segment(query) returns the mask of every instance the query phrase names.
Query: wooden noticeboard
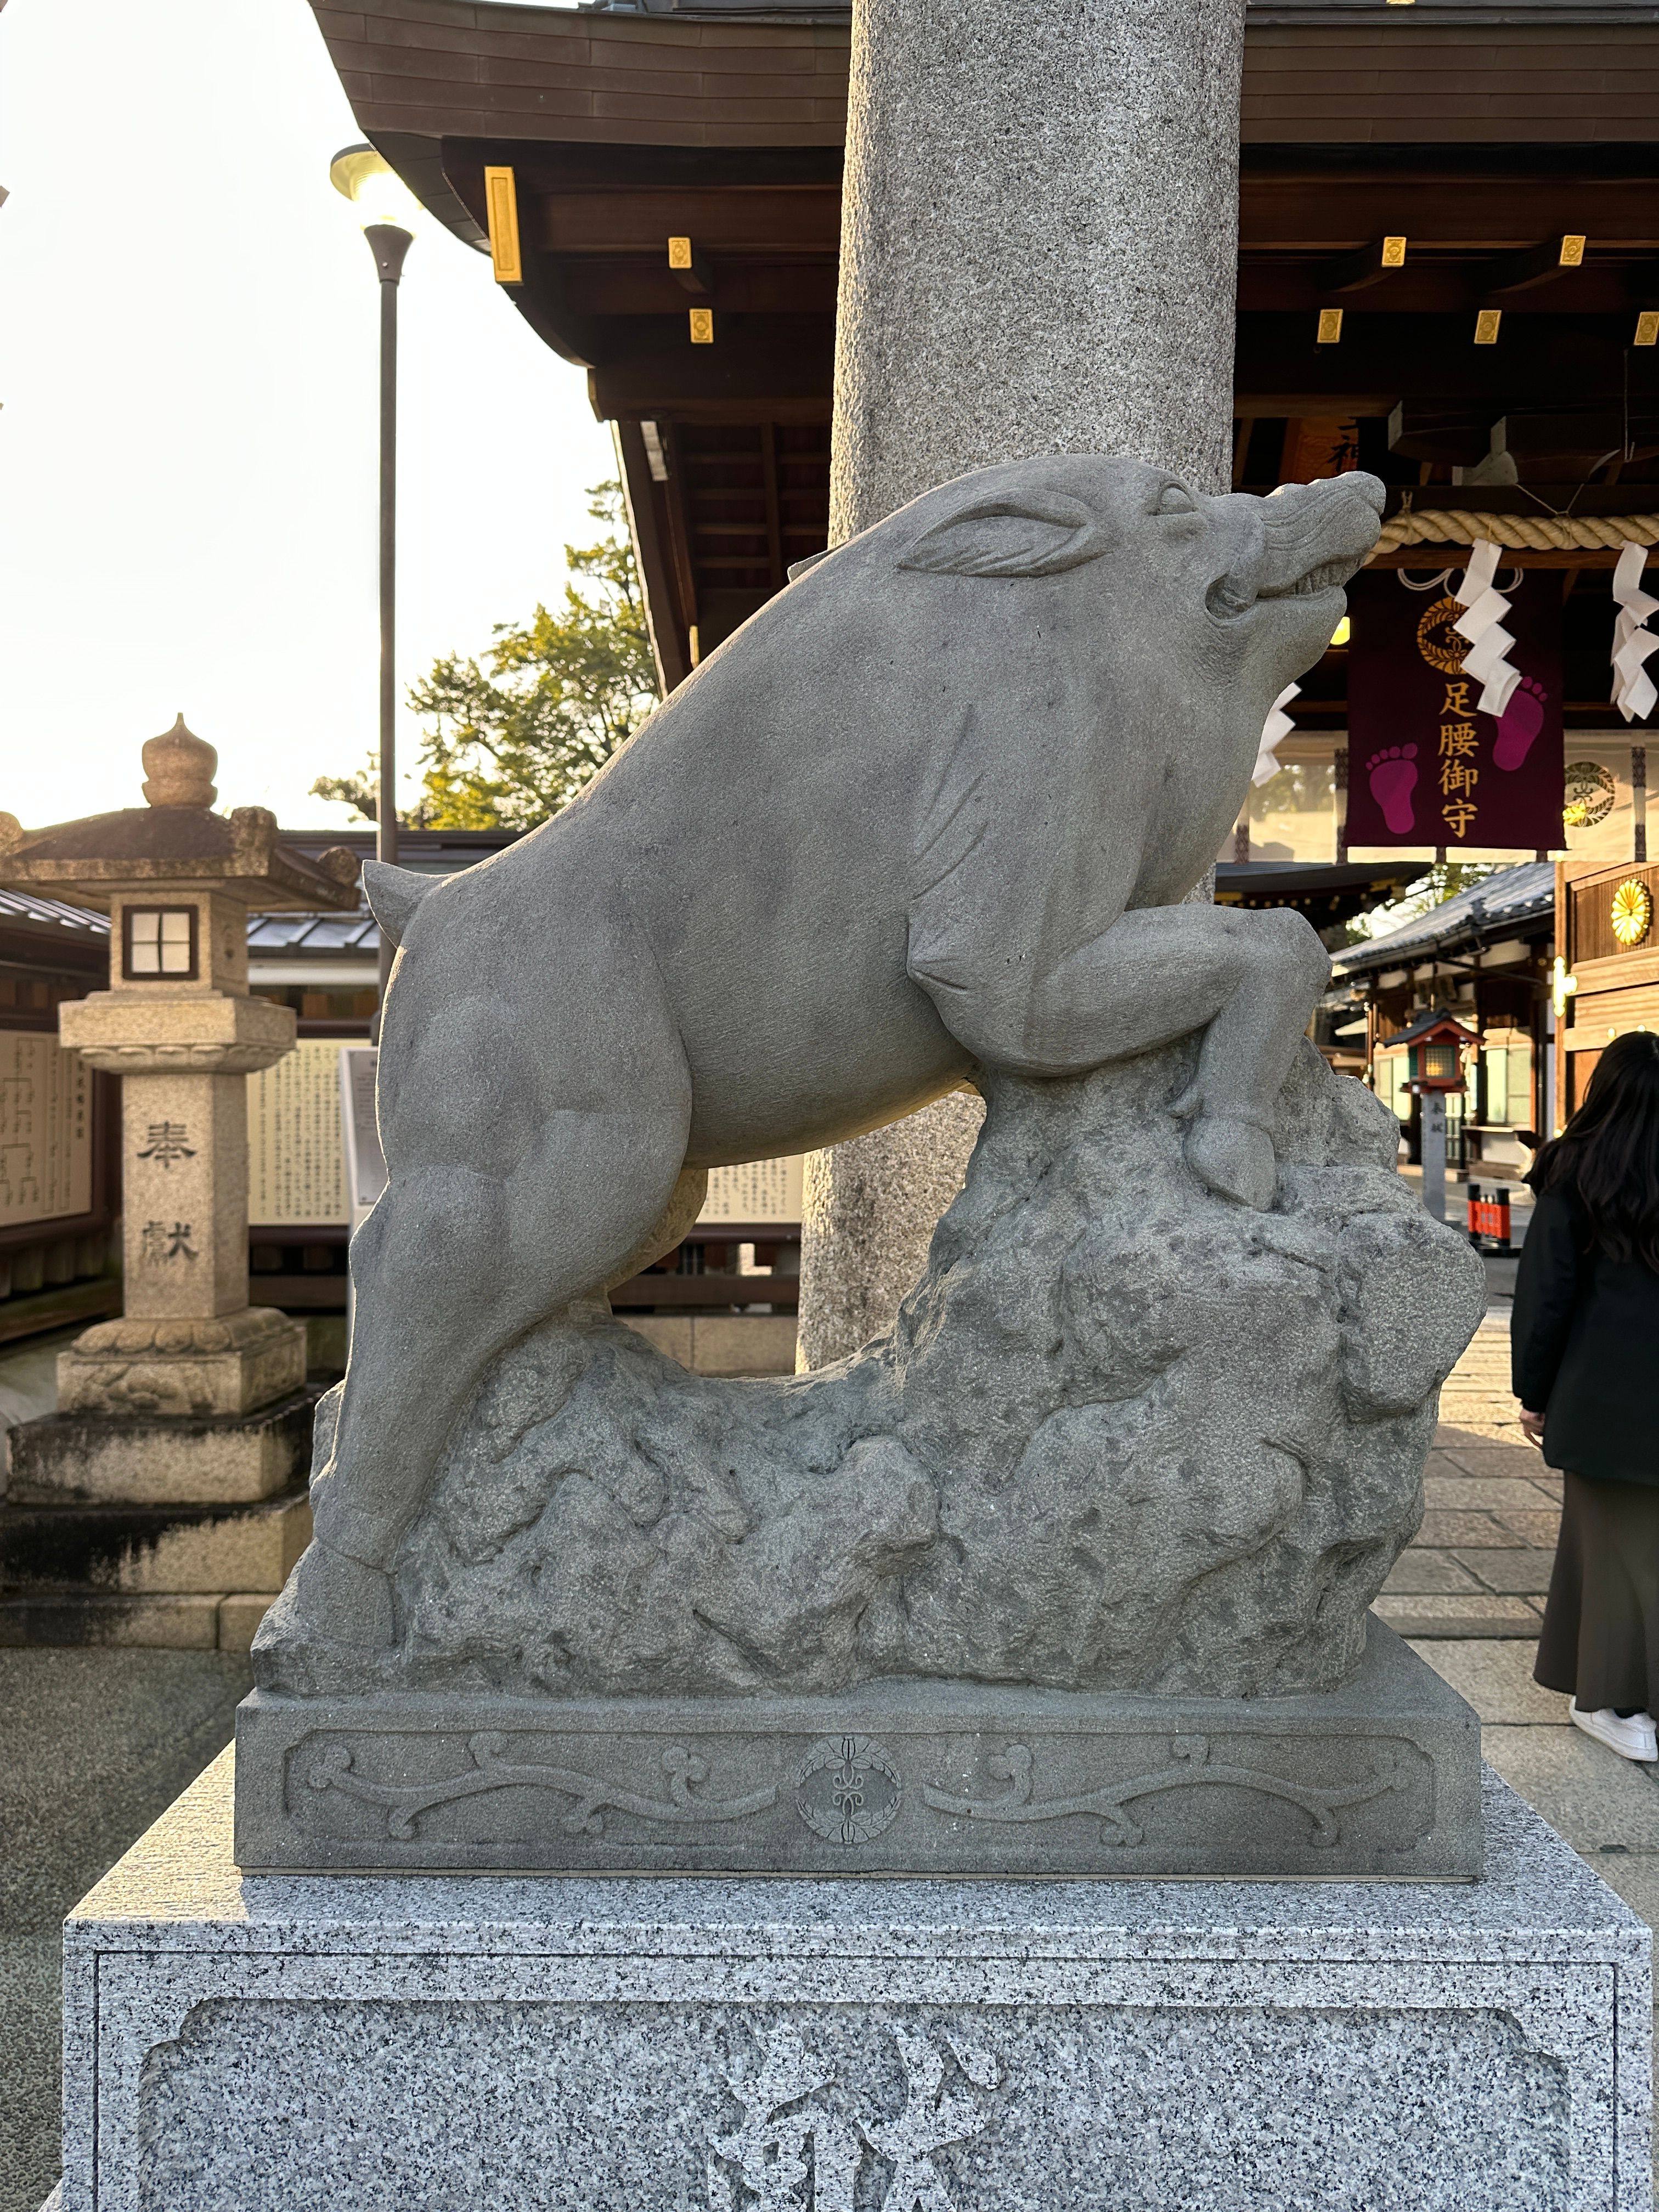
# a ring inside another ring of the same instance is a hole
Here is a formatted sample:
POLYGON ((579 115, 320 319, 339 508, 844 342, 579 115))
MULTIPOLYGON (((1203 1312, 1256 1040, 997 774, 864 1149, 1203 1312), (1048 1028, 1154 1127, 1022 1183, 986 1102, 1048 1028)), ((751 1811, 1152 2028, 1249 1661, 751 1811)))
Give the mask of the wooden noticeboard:
POLYGON ((247 1079, 250 1224, 265 1226, 347 1224, 350 1218, 344 1164, 338 1070, 339 1039, 304 1039, 282 1060, 247 1079))
MULTIPOLYGON (((276 1065, 247 1079, 250 1224, 270 1227, 351 1224, 352 1218, 342 1121, 341 1040, 304 1039, 276 1065)), ((699 1224, 789 1225, 800 1222, 803 1158, 793 1156, 713 1170, 699 1224)), ((354 1058, 364 1064, 370 1055, 361 1048, 354 1058)), ((361 1081, 368 1071, 361 1065, 356 1071, 361 1081)))
POLYGON ((737 1223, 751 1226, 798 1224, 801 1218, 804 1156, 796 1155, 711 1170, 707 1197, 697 1220, 699 1227, 737 1223))
POLYGON ((93 1206, 93 1152, 92 1076, 78 1053, 66 1049, 49 1033, 0 1030, 0 1230, 88 1215, 93 1206))

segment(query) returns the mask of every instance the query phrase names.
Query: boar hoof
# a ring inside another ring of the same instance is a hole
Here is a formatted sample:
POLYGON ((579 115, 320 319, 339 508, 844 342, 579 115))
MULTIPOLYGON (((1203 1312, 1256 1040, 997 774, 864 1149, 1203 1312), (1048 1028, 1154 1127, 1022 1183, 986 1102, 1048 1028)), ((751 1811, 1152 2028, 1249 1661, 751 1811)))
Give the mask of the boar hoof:
POLYGON ((1212 1191, 1259 1211, 1267 1209, 1275 1191, 1277 1170, 1273 1144, 1266 1131, 1252 1121, 1207 1114, 1194 1121, 1186 1138, 1185 1154, 1190 1168, 1212 1191))
POLYGON ((390 1645, 395 1639, 395 1619, 390 1578, 383 1571, 313 1541, 301 1558, 290 1586, 289 1627, 332 1640, 369 1648, 390 1645))

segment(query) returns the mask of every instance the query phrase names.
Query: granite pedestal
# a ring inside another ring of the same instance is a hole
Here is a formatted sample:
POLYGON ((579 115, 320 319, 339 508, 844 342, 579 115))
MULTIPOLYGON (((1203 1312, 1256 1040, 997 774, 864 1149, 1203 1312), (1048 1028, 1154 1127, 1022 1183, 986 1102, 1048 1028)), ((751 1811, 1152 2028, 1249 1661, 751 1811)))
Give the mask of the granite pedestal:
POLYGON ((1245 1698, 1154 1697, 912 1680, 855 1686, 831 1695, 532 1699, 483 1693, 291 1697, 258 1691, 239 1709, 235 1856, 245 1869, 963 1875, 1389 1875, 1468 1880, 1481 1872, 1479 1722, 1464 1700, 1375 1618, 1357 1674, 1329 1694, 1245 1698))
POLYGON ((549 2212, 1066 2212, 1103 2204, 1363 2212, 1649 2212, 1650 1931, 1519 1799, 1493 1777, 1485 1782, 1486 1879, 1469 1884, 240 1877, 230 1858, 231 1762, 228 1753, 86 1899, 66 1925, 64 2212, 404 2212, 534 2205, 549 2212))

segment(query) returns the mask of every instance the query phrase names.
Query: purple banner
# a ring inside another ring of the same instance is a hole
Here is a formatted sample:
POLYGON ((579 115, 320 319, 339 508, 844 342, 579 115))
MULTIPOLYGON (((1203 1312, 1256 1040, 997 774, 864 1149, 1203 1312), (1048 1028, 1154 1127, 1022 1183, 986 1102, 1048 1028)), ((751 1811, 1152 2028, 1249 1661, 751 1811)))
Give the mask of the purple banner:
POLYGON ((1465 611, 1452 595, 1462 568, 1428 591, 1409 589, 1394 569, 1363 573, 1347 586, 1352 629, 1348 659, 1349 769, 1346 841, 1350 848, 1404 846, 1548 850, 1561 848, 1564 785, 1561 660, 1561 577, 1556 570, 1500 571, 1501 586, 1511 606, 1502 624, 1516 640, 1507 658, 1522 678, 1500 717, 1478 711, 1482 681, 1462 672, 1468 646, 1452 627, 1465 611))

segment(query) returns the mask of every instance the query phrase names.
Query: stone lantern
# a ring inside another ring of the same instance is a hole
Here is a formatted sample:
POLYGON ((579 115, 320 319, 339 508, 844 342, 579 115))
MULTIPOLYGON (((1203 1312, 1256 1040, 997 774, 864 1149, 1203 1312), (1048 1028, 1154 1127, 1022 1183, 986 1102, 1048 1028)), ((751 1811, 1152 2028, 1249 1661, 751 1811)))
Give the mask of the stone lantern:
POLYGON ((258 806, 214 812, 216 753, 179 720, 143 747, 147 805, 28 833, 0 815, 0 882, 110 914, 110 987, 60 1009, 60 1037, 93 1066, 121 1077, 125 1313, 88 1329, 58 1359, 58 1413, 13 1432, 8 1510, 21 1500, 227 1503, 268 1498, 295 1481, 309 1423, 304 1323, 248 1303, 246 1075, 276 1062, 296 1042, 295 1013, 247 991, 246 929, 249 910, 351 911, 357 906, 356 857, 340 850, 315 863, 280 844, 275 817, 258 806))
POLYGON ((1447 1097, 1465 1088, 1464 1054, 1479 1042, 1478 1036, 1443 1009, 1432 1008, 1421 1014, 1390 1042, 1407 1045, 1408 1091, 1421 1099, 1420 1150, 1424 1205, 1437 1219, 1446 1219, 1447 1097))

